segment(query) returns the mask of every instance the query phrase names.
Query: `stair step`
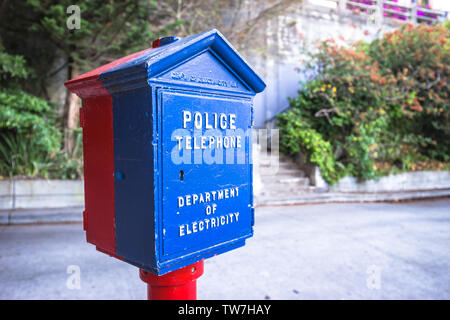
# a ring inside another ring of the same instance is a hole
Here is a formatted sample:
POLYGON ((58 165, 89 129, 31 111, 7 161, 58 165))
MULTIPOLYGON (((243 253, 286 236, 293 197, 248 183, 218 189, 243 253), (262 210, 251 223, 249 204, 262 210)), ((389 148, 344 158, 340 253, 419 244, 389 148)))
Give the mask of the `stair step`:
POLYGON ((297 164, 291 161, 276 161, 276 159, 272 159, 274 160, 261 161, 261 159, 258 163, 260 167, 270 167, 274 166, 290 168, 297 168, 298 166, 297 164))
POLYGON ((277 180, 282 183, 293 184, 298 184, 306 186, 310 185, 309 184, 309 178, 299 177, 291 177, 287 178, 284 178, 277 180))
POLYGON ((263 185, 270 187, 274 184, 282 184, 295 185, 308 186, 309 184, 309 178, 305 177, 298 177, 290 175, 274 175, 270 176, 261 176, 262 181, 263 185))
POLYGON ((263 156, 259 155, 259 158, 258 158, 260 162, 268 162, 277 160, 280 162, 293 162, 293 160, 292 159, 285 156, 276 156, 278 155, 270 156, 263 156))
POLYGON ((303 196, 308 193, 316 192, 317 187, 311 186, 299 186, 294 188, 266 188, 260 192, 257 196, 260 198, 275 199, 279 200, 292 199, 298 198, 299 196, 303 196))
POLYGON ((296 177, 303 177, 306 175, 303 171, 296 168, 289 168, 279 167, 278 169, 274 168, 260 168, 260 175, 263 177, 267 176, 284 175, 288 175, 296 177))

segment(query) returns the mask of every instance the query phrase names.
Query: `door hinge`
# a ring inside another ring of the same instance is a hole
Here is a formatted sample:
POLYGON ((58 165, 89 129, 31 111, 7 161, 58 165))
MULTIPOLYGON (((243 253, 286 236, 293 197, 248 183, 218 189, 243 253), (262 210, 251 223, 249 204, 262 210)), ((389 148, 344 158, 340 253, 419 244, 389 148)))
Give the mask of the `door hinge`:
POLYGON ((83 230, 86 231, 87 229, 87 212, 85 209, 83 212, 83 230))
POLYGON ((79 115, 80 127, 84 128, 86 120, 85 110, 83 107, 79 109, 79 115))
POLYGON ((251 209, 251 226, 254 226, 255 218, 255 213, 254 213, 255 211, 253 206, 251 209))

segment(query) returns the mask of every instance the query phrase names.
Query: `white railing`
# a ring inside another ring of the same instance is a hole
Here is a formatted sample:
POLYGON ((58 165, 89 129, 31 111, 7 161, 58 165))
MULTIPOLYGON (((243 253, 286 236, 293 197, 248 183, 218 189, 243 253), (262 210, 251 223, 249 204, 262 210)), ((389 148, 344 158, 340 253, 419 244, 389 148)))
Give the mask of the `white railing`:
POLYGON ((443 11, 420 7, 416 3, 404 4, 398 3, 394 1, 378 0, 310 0, 310 4, 320 5, 326 3, 335 6, 340 12, 349 11, 359 14, 365 14, 369 15, 378 14, 381 24, 384 19, 414 23, 414 24, 423 22, 428 23, 435 23, 445 18, 447 13, 443 11))

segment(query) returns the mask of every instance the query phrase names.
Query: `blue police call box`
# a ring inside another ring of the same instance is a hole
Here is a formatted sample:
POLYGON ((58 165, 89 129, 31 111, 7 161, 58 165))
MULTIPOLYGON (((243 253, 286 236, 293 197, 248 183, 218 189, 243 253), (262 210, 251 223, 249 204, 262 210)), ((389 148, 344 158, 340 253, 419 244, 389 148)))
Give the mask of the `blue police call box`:
POLYGON ((112 97, 113 156, 114 178, 114 242, 112 254, 147 271, 160 275, 244 245, 246 239, 253 235, 254 214, 252 188, 252 138, 253 110, 252 101, 255 94, 264 90, 265 84, 238 53, 216 29, 181 39, 173 37, 160 39, 153 49, 144 52, 99 74, 98 78, 112 97))

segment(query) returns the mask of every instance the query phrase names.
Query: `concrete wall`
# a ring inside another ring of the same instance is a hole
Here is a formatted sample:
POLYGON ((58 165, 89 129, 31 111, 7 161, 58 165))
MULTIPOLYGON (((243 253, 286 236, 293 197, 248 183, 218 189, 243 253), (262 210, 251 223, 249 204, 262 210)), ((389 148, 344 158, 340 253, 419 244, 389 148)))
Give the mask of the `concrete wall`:
POLYGON ((296 71, 303 66, 303 61, 306 57, 305 52, 314 50, 316 43, 327 39, 334 39, 337 43, 342 45, 361 40, 370 41, 386 32, 398 27, 398 25, 385 24, 379 25, 370 15, 356 15, 348 11, 340 11, 336 2, 328 1, 322 1, 324 5, 318 5, 312 0, 304 0, 303 5, 286 15, 270 19, 266 22, 265 37, 265 54, 259 54, 252 52, 245 57, 264 79, 267 85, 266 90, 255 98, 255 125, 260 128, 265 126, 266 121, 273 119, 276 115, 289 107, 288 97, 295 97, 302 86, 300 82, 307 80, 307 76, 296 71))
POLYGON ((0 209, 7 210, 33 208, 53 208, 71 206, 84 206, 84 188, 83 181, 79 180, 0 180, 0 209))
MULTIPOLYGON (((66 180, 0 180, 0 210, 14 212, 15 209, 36 209, 82 207, 84 203, 83 181, 79 180, 72 181, 66 180)), ((394 194, 416 191, 450 190, 450 171, 431 171, 409 172, 382 177, 378 180, 372 180, 359 183, 354 177, 346 177, 330 188, 320 176, 320 171, 316 168, 311 181, 319 191, 328 190, 332 192, 344 193, 375 194, 394 194)), ((255 143, 253 152, 254 166, 254 192, 257 197, 264 188, 270 188, 270 186, 265 186, 261 183, 259 160, 261 151, 255 143)), ((27 221, 34 221, 26 212, 16 219, 27 221)), ((77 220, 81 210, 73 212, 69 210, 77 220)), ((437 196, 435 194, 422 197, 428 197, 437 196)))
POLYGON ((450 171, 418 171, 416 172, 408 172, 397 174, 393 174, 383 177, 378 180, 371 180, 362 182, 358 182, 354 177, 346 177, 342 179, 334 186, 330 187, 330 191, 343 192, 366 192, 370 193, 381 192, 398 192, 422 190, 450 189, 450 171))

